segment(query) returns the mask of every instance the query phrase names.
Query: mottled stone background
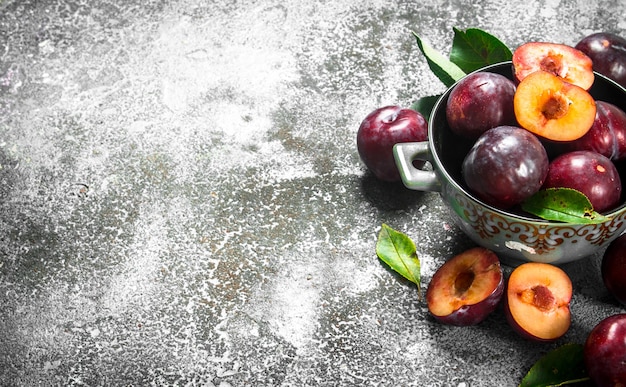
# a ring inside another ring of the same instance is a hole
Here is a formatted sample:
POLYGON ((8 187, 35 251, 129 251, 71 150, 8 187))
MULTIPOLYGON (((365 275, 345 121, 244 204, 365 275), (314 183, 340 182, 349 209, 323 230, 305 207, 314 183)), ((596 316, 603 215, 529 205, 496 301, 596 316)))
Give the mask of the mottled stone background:
POLYGON ((428 39, 434 47, 447 54, 452 41, 452 27, 486 29, 513 48, 532 39, 573 44, 590 32, 605 31, 626 35, 624 0, 402 1, 392 0, 332 1, 270 0, 26 1, 0 1, 0 386, 351 386, 514 386, 541 355, 565 342, 581 342, 599 319, 622 310, 607 294, 598 275, 599 256, 565 266, 574 281, 573 324, 567 335, 555 344, 533 344, 512 333, 500 310, 475 328, 445 327, 431 319, 415 287, 388 270, 375 256, 375 240, 382 222, 408 234, 417 244, 425 287, 438 265, 471 244, 451 221, 438 195, 378 183, 365 169, 356 154, 355 135, 360 122, 372 109, 387 104, 409 105, 417 98, 445 91, 418 51, 412 31, 428 39))

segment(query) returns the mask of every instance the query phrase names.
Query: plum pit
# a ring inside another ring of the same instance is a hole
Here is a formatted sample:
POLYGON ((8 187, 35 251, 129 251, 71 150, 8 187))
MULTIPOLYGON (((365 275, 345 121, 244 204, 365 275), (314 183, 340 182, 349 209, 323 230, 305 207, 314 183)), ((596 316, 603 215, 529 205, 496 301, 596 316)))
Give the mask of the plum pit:
POLYGON ((564 64, 563 55, 556 54, 554 53, 550 53, 540 60, 540 69, 551 73, 557 76, 564 77, 565 73, 565 68, 564 64))
POLYGON ((569 102, 565 97, 559 94, 551 94, 546 100, 542 106, 541 111, 545 118, 549 120, 554 120, 559 119, 567 114, 569 102))
POLYGON ((454 286, 455 288, 455 292, 457 295, 461 295, 465 293, 471 286, 474 281, 475 277, 474 273, 470 271, 465 271, 458 274, 455 280, 454 286))
POLYGON ((547 287, 542 285, 538 285, 531 288, 523 290, 520 294, 520 298, 521 298, 523 302, 533 305, 540 309, 544 311, 548 311, 553 309, 556 305, 556 300, 553 294, 547 287))

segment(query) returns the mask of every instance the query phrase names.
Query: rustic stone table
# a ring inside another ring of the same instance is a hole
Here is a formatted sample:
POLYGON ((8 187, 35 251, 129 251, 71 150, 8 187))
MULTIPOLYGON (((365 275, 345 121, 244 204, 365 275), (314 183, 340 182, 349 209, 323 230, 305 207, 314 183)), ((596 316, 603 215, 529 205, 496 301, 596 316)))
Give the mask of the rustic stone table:
POLYGON ((432 75, 412 36, 413 30, 446 54, 451 46, 452 27, 485 29, 512 47, 533 39, 573 44, 590 32, 605 31, 626 35, 625 2, 612 0, 566 2, 561 0, 465 1, 289 1, 110 0, 98 2, 4 0, 0 8, 0 385, 18 386, 515 386, 538 357, 563 343, 581 342, 601 318, 624 310, 605 291, 598 273, 599 255, 565 266, 575 286, 572 327, 565 337, 553 344, 530 343, 511 332, 500 310, 474 328, 445 327, 430 318, 416 288, 380 263, 373 248, 382 223, 388 224, 415 239, 421 260, 424 289, 438 265, 472 244, 454 225, 437 194, 411 192, 401 186, 378 183, 365 169, 356 154, 355 136, 359 123, 369 111, 386 104, 410 105, 418 97, 444 92, 444 86, 432 75))

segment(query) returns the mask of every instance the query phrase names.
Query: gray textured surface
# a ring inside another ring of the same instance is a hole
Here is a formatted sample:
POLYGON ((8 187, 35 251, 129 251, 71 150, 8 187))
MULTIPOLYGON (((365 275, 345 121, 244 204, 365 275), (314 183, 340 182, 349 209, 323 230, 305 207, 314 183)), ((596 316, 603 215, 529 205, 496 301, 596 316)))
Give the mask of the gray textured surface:
POLYGON ((417 50, 411 31, 427 37, 437 49, 448 52, 454 27, 487 29, 513 48, 529 39, 574 43, 587 33, 604 30, 626 35, 625 1, 494 0, 477 2, 455 1, 226 1, 2 1, 0 8, 0 385, 76 385, 329 386, 350 385, 403 386, 514 386, 540 355, 564 342, 581 342, 596 321, 621 310, 605 292, 598 273, 598 257, 565 266, 575 285, 572 328, 562 340, 551 345, 528 343, 511 332, 500 311, 475 328, 453 328, 433 322, 414 288, 381 265, 373 250, 381 222, 407 233, 417 242, 425 286, 439 264, 471 244, 453 225, 438 196, 377 183, 360 164, 355 145, 355 132, 364 115, 383 104, 409 105, 415 98, 444 91, 417 50))

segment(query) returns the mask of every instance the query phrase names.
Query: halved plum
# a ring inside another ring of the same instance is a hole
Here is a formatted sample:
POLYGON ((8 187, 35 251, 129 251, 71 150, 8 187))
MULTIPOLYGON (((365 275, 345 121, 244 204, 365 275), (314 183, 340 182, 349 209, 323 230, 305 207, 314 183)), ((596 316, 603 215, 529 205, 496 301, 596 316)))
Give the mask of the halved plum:
POLYGON ((505 316, 512 329, 523 337, 535 341, 551 342, 561 337, 569 330, 571 322, 570 302, 573 290, 570 278, 563 270, 550 264, 537 262, 527 262, 515 268, 508 278, 505 300, 505 316))
POLYGON ((585 89, 567 82, 551 73, 543 71, 536 71, 523 79, 518 86, 514 98, 514 109, 517 120, 522 127, 537 135, 553 141, 571 141, 580 138, 589 131, 594 122, 596 114, 596 105, 593 97, 585 89))
POLYGON ((476 247, 459 254, 444 263, 434 274, 429 284, 426 294, 427 306, 432 316, 442 323, 460 326, 474 325, 484 320, 490 313, 494 311, 499 303, 504 291, 504 278, 499 259, 493 251, 480 247, 476 247))
POLYGON ((573 47, 564 44, 544 42, 528 42, 518 47, 514 52, 512 58, 514 77, 520 82, 529 75, 537 71, 544 71, 560 78, 564 81, 578 86, 586 90, 590 88, 594 81, 593 64, 591 59, 583 52, 573 47))

